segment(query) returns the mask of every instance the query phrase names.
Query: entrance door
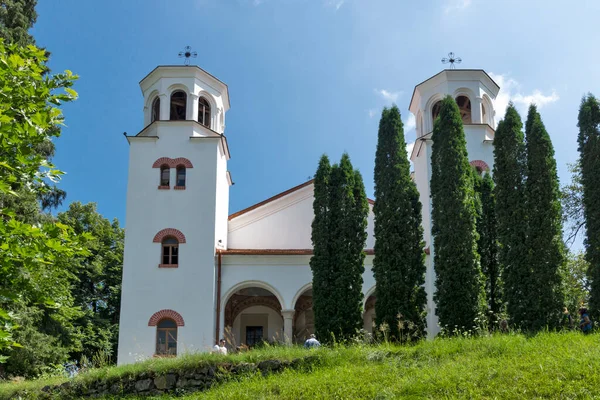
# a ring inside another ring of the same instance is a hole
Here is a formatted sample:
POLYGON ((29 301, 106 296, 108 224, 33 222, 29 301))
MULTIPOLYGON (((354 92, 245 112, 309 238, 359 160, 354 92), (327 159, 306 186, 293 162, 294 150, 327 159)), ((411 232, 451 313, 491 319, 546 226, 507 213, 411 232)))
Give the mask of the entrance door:
POLYGON ((263 338, 263 327, 261 326, 247 326, 246 329, 246 345, 250 347, 251 347, 262 342, 263 338))

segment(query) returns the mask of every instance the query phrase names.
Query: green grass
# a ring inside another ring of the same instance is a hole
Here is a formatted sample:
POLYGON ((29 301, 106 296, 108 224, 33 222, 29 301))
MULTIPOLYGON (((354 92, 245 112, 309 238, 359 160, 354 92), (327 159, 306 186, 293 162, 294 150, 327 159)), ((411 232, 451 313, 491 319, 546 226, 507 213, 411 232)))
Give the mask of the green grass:
MULTIPOLYGON (((299 347, 268 346, 259 350, 251 352, 232 354, 226 356, 210 353, 187 354, 174 358, 155 358, 135 364, 94 369, 78 375, 72 381, 77 382, 88 383, 99 380, 112 380, 137 375, 146 371, 154 371, 158 373, 164 373, 174 371, 179 371, 206 365, 226 362, 233 363, 250 362, 254 363, 269 359, 289 360, 305 356, 307 351, 299 347)), ((70 379, 62 377, 52 377, 54 378, 15 382, 0 383, 0 399, 9 398, 17 392, 25 390, 30 393, 38 391, 48 385, 58 385, 70 379)))
MULTIPOLYGON (((264 377, 258 373, 244 376, 222 383, 205 392, 185 395, 182 399, 325 399, 459 398, 490 399, 555 398, 574 399, 600 398, 600 335, 585 335, 573 333, 543 333, 530 338, 520 335, 496 335, 489 337, 442 339, 422 342, 413 346, 380 345, 374 346, 358 345, 346 347, 323 348, 309 351, 299 347, 273 347, 225 357, 211 354, 199 354, 170 359, 158 359, 138 364, 92 371, 77 378, 88 382, 95 379, 111 377, 115 378, 150 370, 161 372, 186 369, 203 363, 228 362, 255 362, 268 359, 291 359, 310 354, 318 356, 318 363, 311 368, 303 370, 289 370, 264 377)), ((14 392, 16 387, 23 388, 23 384, 0 384, 0 399, 14 392)), ((33 381, 24 384, 40 387, 47 385, 48 381, 33 381)), ((156 399, 172 398, 171 394, 156 399)))
POLYGON ((584 336, 578 333, 555 334, 545 333, 529 338, 519 335, 497 335, 492 337, 440 339, 408 347, 390 346, 338 348, 321 350, 322 366, 310 372, 288 370, 280 374, 263 377, 258 374, 232 382, 225 383, 206 392, 188 395, 184 399, 339 399, 452 398, 493 399, 553 398, 576 399, 600 398, 600 347, 598 335, 584 336))

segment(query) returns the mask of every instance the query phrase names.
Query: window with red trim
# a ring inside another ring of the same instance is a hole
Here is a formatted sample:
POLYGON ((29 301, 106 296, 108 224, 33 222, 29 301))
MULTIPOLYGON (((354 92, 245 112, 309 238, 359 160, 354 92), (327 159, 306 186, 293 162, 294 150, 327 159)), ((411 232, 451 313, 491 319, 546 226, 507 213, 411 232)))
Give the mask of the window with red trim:
POLYGON ((160 321, 157 325, 156 346, 156 355, 173 356, 177 356, 177 326, 176 322, 171 319, 165 318, 160 321))
POLYGON ((169 186, 170 184, 170 168, 166 165, 162 165, 160 171, 160 186, 169 186))
POLYGON ((165 265, 178 266, 178 247, 179 243, 177 239, 170 236, 163 239, 162 244, 162 264, 165 265))
POLYGON ((183 166, 178 166, 177 169, 177 173, 176 186, 181 187, 185 187, 186 183, 186 168, 183 166))

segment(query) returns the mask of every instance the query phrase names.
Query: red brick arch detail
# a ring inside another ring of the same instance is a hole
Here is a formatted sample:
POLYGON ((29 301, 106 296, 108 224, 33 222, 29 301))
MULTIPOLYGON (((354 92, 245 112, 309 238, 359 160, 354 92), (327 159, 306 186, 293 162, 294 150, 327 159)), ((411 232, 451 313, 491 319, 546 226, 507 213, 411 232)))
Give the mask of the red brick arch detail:
POLYGON ((164 309, 153 314, 149 320, 148 326, 155 326, 162 320, 167 318, 171 319, 175 322, 177 326, 184 326, 184 321, 181 315, 175 311, 168 309, 164 309))
POLYGON ((488 165, 485 161, 481 160, 474 160, 470 162, 470 165, 474 167, 477 167, 484 171, 490 171, 490 169, 488 165))
POLYGON ((183 233, 180 231, 176 229, 172 228, 167 228, 158 232, 155 236, 153 240, 154 243, 161 243, 165 237, 170 236, 175 237, 178 241, 181 245, 181 243, 186 243, 186 239, 183 233))
POLYGON ((187 168, 193 168, 191 161, 186 158, 180 157, 173 159, 166 157, 161 157, 154 162, 152 168, 159 168, 165 165, 169 166, 171 168, 175 168, 181 165, 187 168))

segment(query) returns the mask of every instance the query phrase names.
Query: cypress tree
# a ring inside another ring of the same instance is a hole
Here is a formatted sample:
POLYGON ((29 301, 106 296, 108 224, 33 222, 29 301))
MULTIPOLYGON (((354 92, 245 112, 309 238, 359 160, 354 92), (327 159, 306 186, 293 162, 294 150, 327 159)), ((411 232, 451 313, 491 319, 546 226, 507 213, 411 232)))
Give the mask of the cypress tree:
POLYGON ((485 278, 485 295, 487 301, 488 321, 489 326, 492 327, 498 323, 498 316, 502 307, 502 286, 500 266, 498 260, 498 245, 496 219, 495 210, 494 183, 489 173, 485 173, 483 177, 474 172, 474 177, 476 181, 475 188, 478 196, 479 206, 479 212, 477 220, 477 230, 479 235, 479 239, 477 244, 482 272, 485 278))
POLYGON ((421 210, 417 188, 410 176, 410 167, 406 152, 406 145, 400 112, 394 104, 391 109, 384 108, 380 122, 374 172, 376 201, 373 208, 375 217, 374 233, 375 237, 375 257, 373 263, 373 271, 376 284, 376 294, 375 312, 377 325, 388 324, 392 338, 400 339, 398 315, 412 327, 412 331, 418 336, 425 330, 425 319, 426 294, 423 286, 426 269, 425 264, 421 210))
POLYGON ((526 238, 527 234, 527 213, 525 192, 526 160, 526 153, 522 121, 512 102, 507 108, 504 118, 498 124, 494 140, 494 178, 495 184, 494 191, 498 241, 500 246, 499 251, 499 261, 503 271, 504 298, 511 323, 515 327, 523 329, 530 325, 530 303, 531 295, 529 285, 532 277, 527 258, 526 238))
POLYGON ((535 105, 530 105, 526 126, 527 169, 526 192, 527 207, 529 216, 527 237, 528 259, 531 270, 532 278, 529 288, 533 306, 530 311, 531 319, 530 329, 535 331, 547 327, 554 328, 559 324, 564 301, 561 290, 561 281, 560 270, 566 261, 564 244, 562 238, 562 216, 560 200, 560 192, 553 147, 550 139, 535 105))
POLYGON ((361 175, 353 168, 348 155, 344 153, 339 164, 329 167, 329 162, 326 156, 322 157, 315 179, 315 199, 313 205, 315 216, 312 226, 312 237, 314 253, 310 263, 313 274, 313 309, 315 316, 316 331, 322 341, 330 341, 333 337, 344 340, 353 336, 362 325, 362 290, 364 265, 368 204, 361 175))
POLYGON ((434 296, 437 306, 436 312, 441 326, 451 332, 455 329, 462 330, 469 330, 475 327, 481 310, 483 284, 477 251, 476 212, 472 176, 467 154, 466 141, 459 109, 452 97, 446 96, 442 101, 439 117, 435 121, 432 137, 433 143, 431 163, 432 167, 431 189, 432 207, 432 227, 434 255, 434 266, 436 274, 436 292, 434 296))
POLYGON ((590 291, 589 310, 593 318, 600 319, 600 197, 600 102, 590 94, 582 99, 578 119, 579 132, 578 139, 580 156, 581 178, 583 189, 583 204, 586 233, 585 243, 586 251, 586 258, 589 263, 588 276, 590 283, 590 291))
POLYGON ((333 281, 333 272, 330 268, 330 251, 329 213, 329 183, 331 172, 330 162, 327 156, 322 155, 314 180, 314 200, 313 204, 314 218, 312 222, 312 231, 311 238, 313 246, 313 255, 309 261, 312 272, 313 310, 317 337, 324 338, 328 336, 331 329, 329 325, 330 317, 335 311, 334 305, 328 301, 333 281))

